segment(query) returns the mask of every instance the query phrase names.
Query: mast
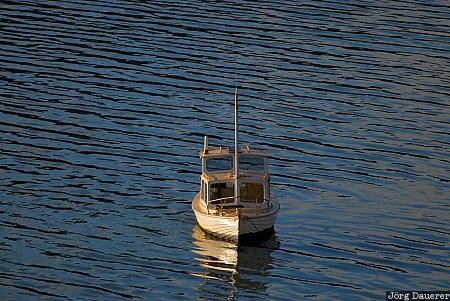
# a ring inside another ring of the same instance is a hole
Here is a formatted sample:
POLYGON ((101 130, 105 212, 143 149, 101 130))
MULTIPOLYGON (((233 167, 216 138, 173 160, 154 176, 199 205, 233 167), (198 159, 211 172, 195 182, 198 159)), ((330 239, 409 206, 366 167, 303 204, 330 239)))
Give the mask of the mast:
POLYGON ((238 133, 239 129, 238 116, 238 90, 236 85, 235 94, 235 98, 234 103, 235 101, 235 142, 234 169, 234 179, 235 177, 234 186, 234 201, 235 205, 238 205, 239 203, 240 186, 239 185, 239 175, 238 156, 239 138, 238 133))

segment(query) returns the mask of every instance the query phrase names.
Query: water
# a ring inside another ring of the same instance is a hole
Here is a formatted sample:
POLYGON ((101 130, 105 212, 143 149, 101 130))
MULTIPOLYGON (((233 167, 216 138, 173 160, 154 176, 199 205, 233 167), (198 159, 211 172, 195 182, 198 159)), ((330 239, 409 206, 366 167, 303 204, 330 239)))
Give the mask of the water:
POLYGON ((395 1, 227 2, 44 1, 0 2, 0 300, 175 300, 331 300, 382 300, 388 289, 448 289, 450 285, 450 55, 450 7, 447 1, 395 1), (233 93, 236 82, 240 85, 242 141, 270 149, 273 189, 283 204, 274 236, 258 245, 238 246, 208 237, 197 228, 189 203, 199 187, 200 162, 197 154, 204 134, 210 135, 210 144, 233 144, 233 93))

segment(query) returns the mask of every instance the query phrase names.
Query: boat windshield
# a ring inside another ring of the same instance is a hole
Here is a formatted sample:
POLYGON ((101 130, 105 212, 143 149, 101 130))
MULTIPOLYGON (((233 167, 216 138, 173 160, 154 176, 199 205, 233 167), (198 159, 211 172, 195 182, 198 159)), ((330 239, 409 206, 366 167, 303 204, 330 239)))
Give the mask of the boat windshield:
POLYGON ((226 156, 222 157, 214 158, 207 159, 206 164, 206 170, 210 172, 223 171, 227 171, 231 169, 232 169, 232 157, 230 156, 226 156))
POLYGON ((264 187, 262 183, 242 182, 244 183, 240 183, 240 192, 241 202, 258 202, 260 203, 264 201, 264 187))
POLYGON ((242 155, 240 156, 239 157, 239 168, 240 170, 257 172, 261 172, 265 170, 265 162, 264 158, 258 156, 242 155))
POLYGON ((231 182, 227 182, 225 183, 217 183, 211 184, 210 189, 210 197, 211 201, 218 199, 230 198, 229 199, 228 201, 234 202, 234 184, 231 182))

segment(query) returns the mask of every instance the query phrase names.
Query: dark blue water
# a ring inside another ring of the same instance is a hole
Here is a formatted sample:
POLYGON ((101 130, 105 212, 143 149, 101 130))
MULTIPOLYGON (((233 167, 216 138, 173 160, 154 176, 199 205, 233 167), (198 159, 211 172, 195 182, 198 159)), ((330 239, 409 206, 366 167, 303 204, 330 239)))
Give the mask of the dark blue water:
POLYGON ((448 289, 450 285, 450 4, 446 1, 269 1, 220 2, 128 1, 0 1, 0 300, 333 300, 383 300, 386 289, 448 289), (199 187, 200 162, 197 154, 204 134, 210 135, 210 144, 232 144, 233 132, 233 91, 237 82, 240 88, 242 141, 265 147, 272 153, 271 165, 273 190, 282 203, 275 236, 255 246, 239 246, 207 237, 196 226, 190 203, 199 187))

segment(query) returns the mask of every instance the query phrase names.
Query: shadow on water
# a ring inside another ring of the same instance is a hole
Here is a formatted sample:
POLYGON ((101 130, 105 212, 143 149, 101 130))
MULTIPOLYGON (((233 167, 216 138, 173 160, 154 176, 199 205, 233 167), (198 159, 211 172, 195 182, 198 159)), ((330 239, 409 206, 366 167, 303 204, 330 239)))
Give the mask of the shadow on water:
POLYGON ((261 298, 268 296, 266 292, 268 288, 268 279, 267 277, 270 273, 272 261, 271 253, 280 245, 274 232, 263 241, 255 241, 237 245, 236 243, 218 239, 206 233, 197 225, 193 229, 192 239, 194 248, 193 252, 197 255, 196 259, 202 268, 202 272, 195 275, 203 279, 197 289, 197 300, 209 300, 213 299, 222 300, 236 300, 238 296, 246 295, 247 297, 254 296, 261 298))

